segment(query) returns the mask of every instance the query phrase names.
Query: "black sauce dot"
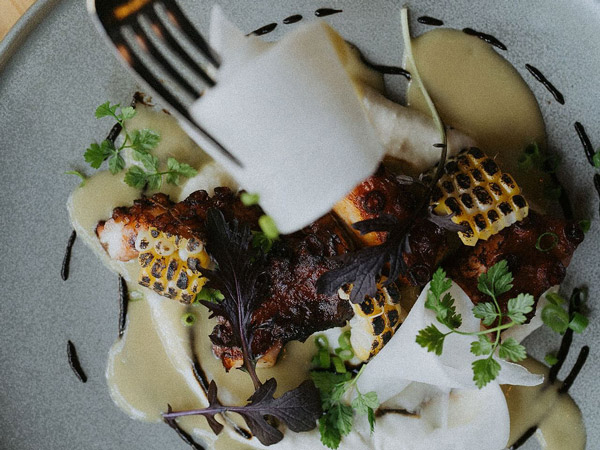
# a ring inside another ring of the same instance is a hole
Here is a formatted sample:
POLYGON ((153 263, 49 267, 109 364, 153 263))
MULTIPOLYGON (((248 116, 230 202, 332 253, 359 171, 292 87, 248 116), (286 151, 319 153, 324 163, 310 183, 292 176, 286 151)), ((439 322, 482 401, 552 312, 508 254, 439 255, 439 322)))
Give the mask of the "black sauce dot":
POLYGON ((502 195, 502 190, 500 186, 498 184, 494 183, 490 183, 488 187, 497 197, 498 195, 498 197, 502 195))
POLYGON ((457 215, 462 213, 461 208, 458 202, 455 198, 451 197, 450 197, 445 200, 445 205, 449 208, 452 213, 457 214, 457 215))
POLYGON ((379 191, 370 191, 364 196, 362 201, 364 209, 371 214, 376 214, 380 212, 384 209, 386 201, 384 194, 379 191))
POLYGON ((474 205, 474 203, 472 198, 469 193, 465 193, 460 196, 461 201, 465 207, 469 209, 473 207, 474 205))
POLYGON ((485 155, 479 148, 475 147, 471 147, 468 152, 468 153, 474 157, 474 158, 479 159, 483 158, 485 155))
POLYGON ((374 303, 372 298, 368 297, 363 301, 360 305, 362 311, 365 315, 369 315, 373 313, 374 311, 374 303))
POLYGON ((484 229, 485 229, 486 225, 487 225, 484 217, 482 214, 478 214, 474 217, 474 221, 477 228, 480 231, 484 229))
POLYGON ((507 174, 503 174, 501 177, 501 179, 505 186, 506 186, 511 189, 514 189, 515 187, 516 186, 514 181, 511 176, 507 174))
POLYGON ((498 166, 497 165, 493 160, 488 158, 482 164, 482 166, 485 172, 490 176, 492 176, 496 174, 499 170, 498 166))
POLYGON ((447 180, 443 182, 442 185, 443 188, 446 193, 450 194, 454 192, 454 187, 453 183, 449 180, 447 180))
POLYGON ((469 189, 471 186, 471 182, 470 177, 469 177, 465 174, 461 173, 456 176, 456 180, 458 185, 461 189, 469 189))
POLYGON ((498 213, 494 210, 490 210, 487 215, 488 215, 488 218, 492 224, 493 223, 496 222, 499 218, 499 217, 498 213))
POLYGON ((500 210, 503 215, 507 215, 511 213, 512 212, 512 208, 509 203, 505 202, 502 202, 499 206, 499 208, 500 210))
POLYGON ((480 170, 476 169, 475 169, 471 171, 471 174, 473 178, 476 182, 482 182, 483 180, 483 176, 480 170))
POLYGON ((393 310, 388 313, 388 318, 390 326, 393 328, 396 326, 399 320, 399 316, 398 311, 394 310, 393 310))
POLYGON ((445 166, 445 172, 451 175, 459 171, 458 165, 456 161, 449 161, 445 166))
POLYGON ((382 341, 384 345, 388 343, 392 336, 392 335, 391 331, 386 331, 382 336, 382 341))
POLYGON ((478 186, 473 189, 473 192, 479 202, 485 205, 488 205, 492 203, 492 199, 489 193, 482 186, 478 186))
POLYGON ((385 322, 383 316, 378 316, 373 319, 372 323, 374 332, 375 335, 379 335, 383 333, 385 329, 385 322))
POLYGON ((516 195, 512 197, 513 202, 517 208, 524 208, 527 204, 523 196, 519 195, 516 195))

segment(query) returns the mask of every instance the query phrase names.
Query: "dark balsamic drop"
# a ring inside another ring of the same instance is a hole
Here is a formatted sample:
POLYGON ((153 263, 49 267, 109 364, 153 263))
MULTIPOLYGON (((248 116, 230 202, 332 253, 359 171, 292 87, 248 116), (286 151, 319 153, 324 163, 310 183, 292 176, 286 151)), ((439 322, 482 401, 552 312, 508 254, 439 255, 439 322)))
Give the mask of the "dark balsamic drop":
POLYGON ((595 151, 589 138, 583 126, 580 122, 575 122, 575 129, 582 144, 587 158, 589 163, 594 166, 593 158, 595 153, 595 151))
POLYGON ((441 26, 445 23, 442 20, 428 16, 420 16, 417 20, 419 23, 432 26, 441 26))
POLYGON ((284 19, 283 22, 285 24, 292 24, 298 22, 303 19, 303 16, 298 14, 294 15, 292 15, 284 19))
POLYGON ((503 43, 493 36, 489 34, 477 31, 471 28, 464 28, 462 31, 469 35, 475 36, 483 40, 493 46, 498 48, 502 50, 507 50, 507 47, 503 43))
POLYGON ((565 103, 564 97, 560 91, 544 76, 540 70, 529 64, 525 64, 527 69, 534 77, 538 81, 543 84, 546 89, 552 94, 556 101, 562 105, 566 104, 565 103))
POLYGON ((320 8, 315 11, 315 16, 319 17, 323 17, 343 12, 343 10, 339 10, 330 8, 320 8))
POLYGON ((277 27, 277 23, 271 23, 257 29, 250 33, 252 35, 261 36, 267 34, 271 32, 277 27))
POLYGON ((80 363, 75 346, 72 341, 68 340, 67 353, 69 364, 71 368, 79 380, 83 383, 87 383, 87 376, 81 367, 80 363))
POLYGON ((63 281, 67 280, 69 275, 70 263, 72 248, 76 239, 76 232, 77 231, 73 230, 69 238, 65 251, 61 268, 61 277, 63 281))

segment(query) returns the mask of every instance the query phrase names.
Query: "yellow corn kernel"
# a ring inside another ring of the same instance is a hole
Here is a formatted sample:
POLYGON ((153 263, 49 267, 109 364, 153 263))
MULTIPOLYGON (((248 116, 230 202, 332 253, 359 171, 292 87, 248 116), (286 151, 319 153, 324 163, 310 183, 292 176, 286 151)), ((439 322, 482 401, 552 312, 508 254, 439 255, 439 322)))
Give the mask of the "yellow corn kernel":
MULTIPOLYGON (((491 236, 514 223, 523 219, 528 215, 528 203, 521 194, 521 190, 512 177, 506 173, 502 173, 495 161, 484 154, 480 149, 473 147, 462 151, 456 156, 447 160, 443 173, 434 190, 431 202, 436 214, 441 215, 454 214, 452 219, 455 223, 467 226, 469 230, 458 232, 460 238, 465 245, 474 246, 479 239, 486 240, 491 236)), ((432 169, 424 178, 430 177, 436 169, 432 169)))
POLYGON ((188 239, 161 232, 154 228, 150 228, 147 232, 140 232, 136 241, 136 248, 139 252, 138 261, 141 267, 138 282, 163 296, 185 303, 191 303, 208 280, 202 276, 201 269, 210 267, 211 259, 205 250, 202 242, 194 238, 188 239))

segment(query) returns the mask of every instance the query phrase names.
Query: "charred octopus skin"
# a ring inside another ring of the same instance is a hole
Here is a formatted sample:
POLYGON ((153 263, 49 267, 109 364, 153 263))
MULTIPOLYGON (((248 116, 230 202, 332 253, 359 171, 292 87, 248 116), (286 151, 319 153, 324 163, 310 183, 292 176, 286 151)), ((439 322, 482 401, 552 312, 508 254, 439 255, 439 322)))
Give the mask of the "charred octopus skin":
MULTIPOLYGON (((530 211, 528 217, 484 241, 480 241, 473 247, 464 247, 448 258, 444 264, 449 276, 464 290, 474 303, 488 301, 486 296, 477 289, 477 278, 500 260, 506 260, 510 271, 514 277, 513 288, 498 298, 502 310, 506 311, 508 300, 520 293, 529 293, 536 299, 552 286, 560 284, 564 279, 567 267, 576 248, 583 240, 584 234, 577 222, 546 216, 530 211), (545 234, 552 241, 545 248, 539 237, 545 234)), ((533 310, 529 318, 535 314, 533 310)))

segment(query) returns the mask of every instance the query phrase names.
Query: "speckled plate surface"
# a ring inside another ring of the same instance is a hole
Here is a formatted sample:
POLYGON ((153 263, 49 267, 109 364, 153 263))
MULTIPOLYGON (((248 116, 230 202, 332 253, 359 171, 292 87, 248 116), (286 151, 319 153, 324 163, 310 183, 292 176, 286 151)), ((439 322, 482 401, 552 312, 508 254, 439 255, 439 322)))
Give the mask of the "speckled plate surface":
MULTIPOLYGON (((0 449, 174 449, 186 447, 166 426, 141 423, 128 419, 110 400, 104 375, 107 353, 117 334, 117 279, 78 241, 74 247, 70 278, 64 283, 60 277, 60 266, 70 229, 64 202, 79 181, 62 173, 72 168, 84 169, 83 151, 92 139, 99 139, 108 131, 106 123, 92 119, 95 106, 106 100, 128 102, 136 86, 93 29, 82 0, 41 0, 0 45, 0 173, 1 195, 0 246, 2 253, 0 320, 0 449), (66 345, 68 338, 75 342, 89 381, 82 385, 74 376, 67 362, 66 345)), ((450 28, 474 27, 500 37, 509 49, 504 54, 524 76, 540 101, 547 123, 551 148, 563 156, 559 174, 571 195, 578 218, 592 218, 592 229, 575 255, 564 286, 590 285, 591 324, 584 336, 577 336, 565 370, 571 367, 581 345, 591 344, 591 356, 571 392, 582 409, 588 432, 588 448, 597 448, 600 436, 600 387, 596 378, 600 368, 596 343, 600 341, 600 323, 597 312, 600 298, 600 225, 598 221, 598 197, 591 182, 595 170, 588 164, 573 127, 575 120, 583 122, 595 146, 600 146, 600 35, 600 2, 592 0, 562 1, 460 1, 410 0, 413 19, 424 14, 443 19, 450 28), (527 61, 539 67, 564 94, 567 102, 561 107, 524 69, 527 61)), ((358 44, 372 60, 385 64, 397 64, 402 53, 399 22, 399 3, 387 0, 364 2, 314 0, 239 2, 222 1, 224 10, 247 32, 274 21, 280 24, 268 38, 275 38, 294 25, 282 25, 282 19, 296 13, 312 21, 317 7, 336 7, 345 12, 326 18, 348 39, 358 44)), ((558 345, 558 337, 544 329, 527 340, 530 353, 539 358, 558 345)), ((207 30, 211 1, 181 0, 183 8, 200 28, 207 30)), ((390 88, 402 92, 405 80, 389 78, 390 88)), ((414 23, 414 31, 421 34, 428 27, 414 23)), ((538 448, 531 441, 527 448, 538 448)))

